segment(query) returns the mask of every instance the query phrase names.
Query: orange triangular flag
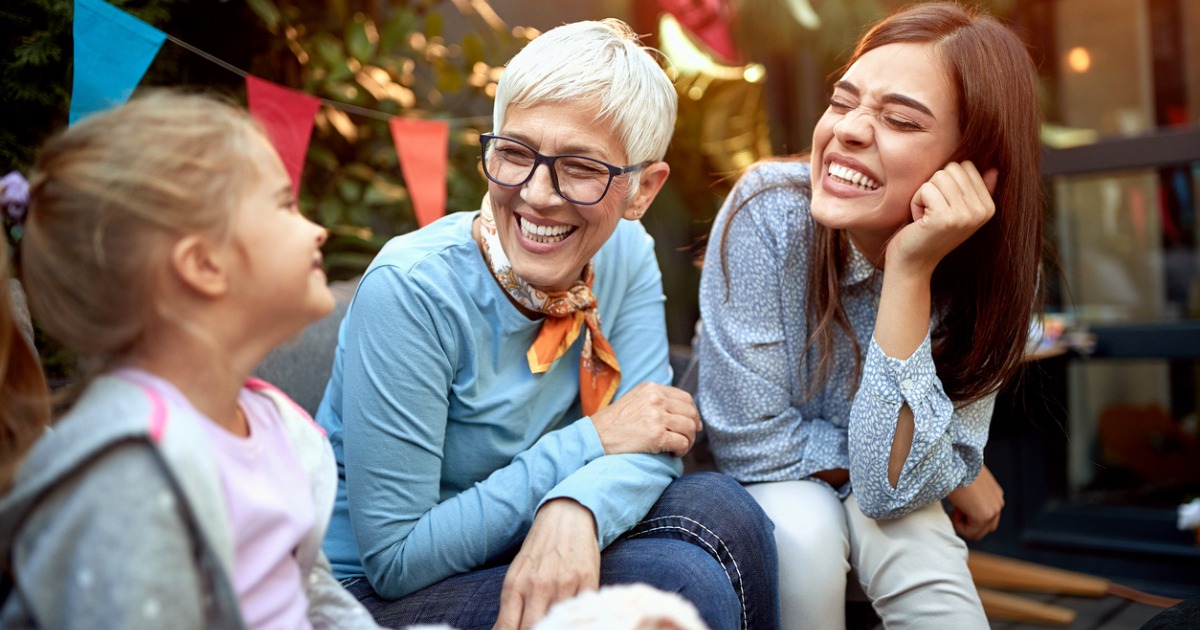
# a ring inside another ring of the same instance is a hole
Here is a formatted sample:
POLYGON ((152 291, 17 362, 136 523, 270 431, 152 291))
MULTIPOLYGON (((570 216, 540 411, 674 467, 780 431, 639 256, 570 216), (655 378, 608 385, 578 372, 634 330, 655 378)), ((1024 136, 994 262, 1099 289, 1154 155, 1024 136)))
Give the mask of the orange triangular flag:
POLYGON ((389 122, 403 177, 411 198, 418 226, 423 227, 446 214, 446 175, 448 159, 448 147, 449 125, 445 121, 392 117, 389 122))

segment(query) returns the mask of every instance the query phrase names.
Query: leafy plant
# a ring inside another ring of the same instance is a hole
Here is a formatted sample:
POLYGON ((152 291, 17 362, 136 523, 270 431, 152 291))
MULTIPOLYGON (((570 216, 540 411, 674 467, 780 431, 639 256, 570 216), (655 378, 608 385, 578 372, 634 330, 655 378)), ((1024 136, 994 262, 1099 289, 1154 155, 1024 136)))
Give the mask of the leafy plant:
POLYGON ((484 0, 411 0, 386 6, 367 0, 329 0, 319 3, 288 0, 246 0, 254 13, 274 36, 272 46, 258 58, 255 74, 352 107, 323 106, 317 117, 300 192, 302 202, 331 233, 325 257, 332 278, 360 274, 387 238, 417 228, 410 197, 402 178, 387 118, 393 116, 445 119, 451 124, 447 186, 447 211, 475 210, 487 187, 478 168, 478 133, 490 127, 491 100, 502 64, 538 32, 522 28, 509 29, 484 0), (454 10, 466 26, 461 35, 449 36, 445 11, 454 10))

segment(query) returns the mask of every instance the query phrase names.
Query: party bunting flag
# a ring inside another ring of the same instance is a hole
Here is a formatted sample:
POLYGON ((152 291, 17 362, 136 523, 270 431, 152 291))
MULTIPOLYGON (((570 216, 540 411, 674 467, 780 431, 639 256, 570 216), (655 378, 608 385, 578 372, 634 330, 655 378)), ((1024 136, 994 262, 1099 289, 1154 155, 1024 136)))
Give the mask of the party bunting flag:
POLYGON ((73 34, 74 38, 74 76, 68 123, 73 124, 85 116, 121 105, 127 101, 157 54, 166 37, 164 33, 133 16, 101 0, 76 0, 74 6, 73 34))
POLYGON ((443 216, 446 209, 446 175, 448 156, 449 125, 446 121, 393 117, 389 124, 399 159, 402 174, 412 200, 418 226, 422 227, 443 216))
POLYGON ((246 76, 248 108, 252 116, 265 127, 269 139, 279 154, 298 194, 302 170, 311 136, 314 120, 320 105, 319 98, 252 76, 246 76))

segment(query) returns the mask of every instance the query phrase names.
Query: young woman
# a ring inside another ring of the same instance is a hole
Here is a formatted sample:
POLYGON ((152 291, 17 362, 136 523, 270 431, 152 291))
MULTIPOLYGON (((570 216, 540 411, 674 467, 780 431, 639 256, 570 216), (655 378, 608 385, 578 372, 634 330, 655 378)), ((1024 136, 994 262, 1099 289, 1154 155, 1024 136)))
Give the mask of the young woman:
POLYGON ((368 612, 333 579, 320 547, 334 498, 337 477, 330 445, 314 422, 282 393, 247 376, 264 355, 333 308, 319 252, 327 232, 300 214, 288 176, 275 150, 246 112, 205 97, 158 93, 86 119, 48 142, 36 162, 21 260, 32 312, 45 331, 76 352, 90 371, 81 397, 28 452, 11 491, 0 500, 0 565, 11 570, 11 590, 0 606, 0 627, 241 628, 376 627, 368 612))
POLYGON ((979 628, 987 625, 965 563, 966 547, 954 531, 975 539, 995 529, 1004 498, 981 459, 996 391, 1017 371, 1037 296, 1042 220, 1038 167, 1038 120, 1034 68, 1022 42, 997 21, 949 3, 928 3, 894 13, 865 34, 833 87, 828 108, 815 126, 810 157, 761 163, 742 178, 715 221, 702 278, 699 404, 718 467, 741 481, 773 519, 779 553, 783 624, 787 628, 841 628, 848 571, 856 576, 888 627, 979 628), (940 505, 945 497, 956 506, 949 518, 940 505))

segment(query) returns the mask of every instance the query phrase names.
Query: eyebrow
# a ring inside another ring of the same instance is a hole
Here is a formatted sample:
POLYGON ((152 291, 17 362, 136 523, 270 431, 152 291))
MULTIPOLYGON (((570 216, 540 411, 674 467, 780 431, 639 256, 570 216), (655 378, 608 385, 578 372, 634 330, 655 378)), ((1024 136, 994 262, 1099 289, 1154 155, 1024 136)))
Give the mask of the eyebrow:
MULTIPOLYGON (((553 155, 567 155, 600 156, 605 159, 609 159, 603 151, 596 147, 580 144, 578 145, 569 145, 561 149, 562 152, 553 155)), ((499 133, 498 135, 518 140, 530 146, 535 146, 533 140, 519 132, 513 132, 499 133)), ((540 152, 544 150, 540 148, 536 149, 540 152)))
POLYGON ((290 184, 282 187, 278 190, 276 194, 276 198, 285 198, 290 201, 295 195, 294 194, 292 186, 290 184))
MULTIPOLYGON (((911 108, 927 115, 936 120, 936 117, 929 108, 919 101, 911 97, 900 94, 893 93, 889 93, 882 96, 880 100, 885 103, 891 103, 911 108)), ((845 80, 841 80, 834 84, 835 89, 842 89, 849 92, 858 98, 861 95, 859 89, 853 84, 845 80)))

